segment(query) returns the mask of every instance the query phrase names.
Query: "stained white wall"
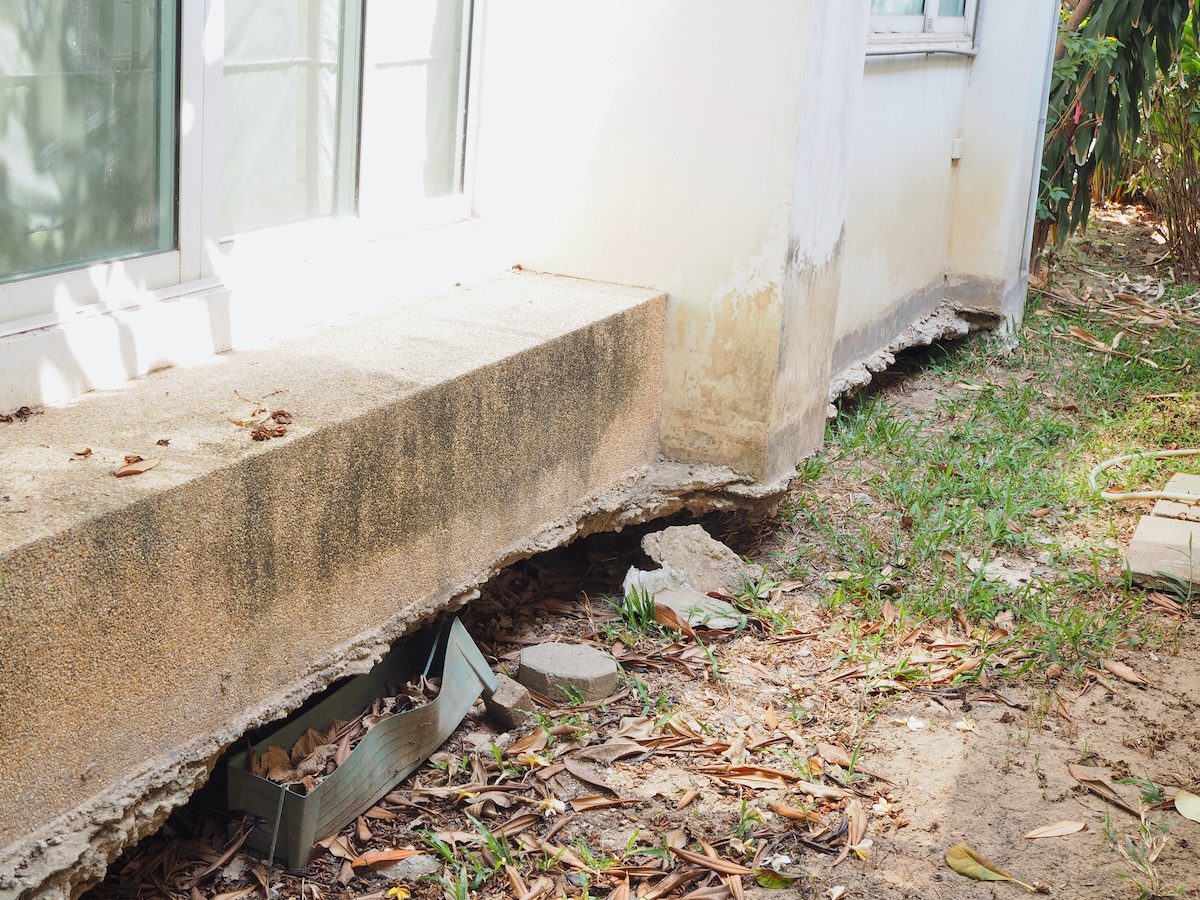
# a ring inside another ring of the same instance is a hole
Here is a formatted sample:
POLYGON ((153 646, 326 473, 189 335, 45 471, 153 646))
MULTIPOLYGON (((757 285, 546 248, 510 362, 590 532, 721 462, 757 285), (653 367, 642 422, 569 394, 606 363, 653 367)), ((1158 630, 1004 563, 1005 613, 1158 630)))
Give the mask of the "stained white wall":
POLYGON ((850 197, 847 221, 846 259, 838 305, 834 370, 878 349, 898 332, 892 319, 918 316, 941 300, 952 223, 957 165, 951 159, 953 141, 960 129, 971 63, 968 57, 939 55, 867 58, 864 67, 862 94, 853 125, 849 166, 850 197))
MULTIPOLYGON (((760 477, 787 467, 784 452, 768 459, 768 433, 791 425, 808 410, 792 396, 777 397, 776 385, 791 356, 781 339, 788 303, 803 311, 795 323, 811 337, 826 335, 788 378, 806 383, 804 399, 823 403, 834 295, 785 289, 790 258, 825 265, 840 248, 841 218, 794 230, 803 247, 791 246, 796 193, 813 208, 842 216, 844 180, 828 168, 845 160, 845 108, 823 106, 820 98, 855 83, 865 34, 867 0, 836 4, 786 0, 733 4, 720 0, 622 0, 565 4, 554 0, 487 5, 482 42, 476 208, 490 227, 505 233, 521 263, 539 270, 661 288, 670 294, 663 420, 664 450, 679 459, 728 464, 760 477), (807 142, 833 148, 811 156, 797 173, 801 144, 807 142), (826 63, 808 65, 816 52, 826 63)), ((820 440, 820 430, 797 438, 807 446, 820 440)))
POLYGON ((1047 0, 982 0, 977 25, 977 57, 944 55, 876 57, 865 60, 861 101, 858 105, 851 142, 850 191, 845 261, 838 307, 834 361, 835 371, 863 358, 893 340, 903 328, 933 310, 942 299, 1003 317, 1019 316, 1024 297, 1025 228, 1036 150, 1040 143, 1039 119, 1045 104, 1044 77, 1056 4, 1047 0), (954 138, 961 138, 961 160, 951 161, 954 138))
POLYGON ((1011 322, 1018 321, 1023 311, 1027 282, 1025 271, 1027 230, 1033 171, 1039 158, 1042 137, 1038 124, 1046 106, 1046 67, 1055 33, 1058 3, 1047 0, 984 0, 980 53, 973 64, 962 128, 965 154, 960 162, 950 249, 948 293, 965 304, 986 303, 1011 322))

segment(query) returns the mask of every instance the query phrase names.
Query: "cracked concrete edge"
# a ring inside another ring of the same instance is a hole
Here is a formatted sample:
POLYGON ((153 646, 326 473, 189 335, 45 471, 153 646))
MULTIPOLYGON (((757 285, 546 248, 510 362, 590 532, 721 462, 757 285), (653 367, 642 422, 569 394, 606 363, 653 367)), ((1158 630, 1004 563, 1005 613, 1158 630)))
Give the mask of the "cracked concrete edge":
POLYGON ((119 852, 158 830, 172 811, 183 804, 207 780, 222 753, 248 730, 282 719, 311 696, 346 676, 366 672, 387 653, 392 643, 445 612, 456 610, 478 595, 478 587, 508 565, 596 532, 615 531, 686 510, 697 514, 729 510, 771 513, 790 487, 790 476, 767 484, 758 483, 730 469, 711 465, 691 465, 662 459, 635 472, 621 485, 580 505, 527 540, 511 547, 492 565, 453 588, 397 615, 315 661, 308 676, 231 722, 221 732, 204 735, 177 749, 170 758, 160 758, 137 774, 97 795, 23 840, 0 849, 0 900, 63 900, 77 896, 100 881, 119 852))
POLYGON ((828 397, 827 418, 832 419, 837 415, 835 401, 852 396, 871 382, 875 374, 885 370, 895 363, 896 354, 912 347, 930 345, 939 340, 961 338, 974 331, 995 329, 1002 325, 1002 319, 995 311, 968 307, 944 300, 932 313, 907 327, 891 342, 873 354, 846 368, 831 380, 828 397))

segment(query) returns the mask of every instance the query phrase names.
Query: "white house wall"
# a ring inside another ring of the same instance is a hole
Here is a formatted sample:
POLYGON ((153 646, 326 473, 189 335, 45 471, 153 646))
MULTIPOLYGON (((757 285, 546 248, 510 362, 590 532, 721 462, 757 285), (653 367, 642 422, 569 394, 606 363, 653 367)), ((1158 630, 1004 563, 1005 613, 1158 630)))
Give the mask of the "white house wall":
POLYGON ((886 345, 899 330, 932 310, 942 300, 952 222, 956 164, 951 161, 952 144, 960 129, 972 60, 960 55, 869 57, 864 66, 862 97, 854 120, 849 167, 850 189, 845 262, 838 307, 832 371, 837 372, 886 345))
POLYGON ((850 191, 845 261, 838 307, 832 371, 839 373, 881 352, 903 346, 905 329, 934 312, 940 304, 997 321, 1019 320, 1024 305, 1027 219, 1045 101, 1045 73, 1057 4, 1048 0, 981 0, 976 29, 976 57, 945 54, 867 57, 864 67, 862 98, 857 108, 851 146, 850 191), (952 160, 956 138, 961 159, 952 160))
POLYGON ((953 227, 949 249, 948 295, 963 306, 993 309, 1008 322, 1019 320, 1025 301, 1027 240, 1033 172, 1040 157, 1042 133, 1038 123, 1046 108, 1046 66, 1055 32, 1058 3, 1051 0, 989 0, 982 9, 980 54, 973 64, 962 128, 964 151, 959 167, 953 227))
POLYGON ((866 28, 866 2, 834 4, 773 0, 737 5, 717 0, 671 0, 565 4, 543 1, 487 6, 483 36, 476 207, 489 226, 506 232, 522 265, 555 273, 655 287, 669 295, 662 438, 665 454, 691 462, 722 462, 758 478, 779 477, 822 440, 807 407, 823 409, 835 291, 794 296, 798 323, 816 346, 788 369, 781 344, 789 254, 837 269, 846 180, 830 168, 844 165, 846 108, 825 116, 818 94, 853 97, 866 28), (813 246, 790 247, 797 177, 807 182, 802 198, 836 218, 797 232, 813 246), (833 152, 813 155, 797 174, 800 146, 826 127, 817 141, 832 141, 833 152), (804 383, 804 402, 776 396, 784 372, 791 383, 804 383), (796 440, 778 453, 769 453, 770 433, 784 429, 796 440), (828 54, 833 64, 806 66, 812 53, 828 54), (810 421, 805 434, 797 434, 798 420, 810 421))

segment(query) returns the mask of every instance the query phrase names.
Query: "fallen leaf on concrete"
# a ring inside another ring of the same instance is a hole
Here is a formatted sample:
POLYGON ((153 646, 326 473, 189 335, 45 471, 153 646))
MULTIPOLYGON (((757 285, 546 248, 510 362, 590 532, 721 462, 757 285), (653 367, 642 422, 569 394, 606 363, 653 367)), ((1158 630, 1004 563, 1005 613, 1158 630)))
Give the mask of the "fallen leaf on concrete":
POLYGON ((978 881, 1009 881, 1020 885, 1031 892, 1037 892, 1036 888, 1015 878, 985 857, 977 853, 965 842, 961 842, 946 850, 945 860, 950 867, 959 874, 978 881))
POLYGON ((1103 669, 1113 675, 1128 683, 1136 685, 1147 685, 1150 683, 1128 665, 1111 659, 1106 659, 1102 661, 1103 669))
POLYGON ((89 447, 80 450, 74 451, 73 455, 77 457, 86 458, 92 455, 93 450, 89 447))
POLYGON ((1200 822, 1200 797, 1182 789, 1178 789, 1175 794, 1173 803, 1176 809, 1181 815, 1190 820, 1196 822, 1200 822))
POLYGON ((1074 764, 1068 764, 1069 774, 1090 791, 1123 810, 1139 818, 1141 817, 1140 811, 1136 809, 1126 802, 1104 779, 1108 773, 1103 769, 1081 766, 1074 764))
POLYGON ((1057 837, 1076 833, 1083 830, 1088 826, 1083 822, 1066 820, 1036 828, 1024 835, 1025 838, 1030 840, 1042 838, 1057 837))
POLYGON ((351 861, 351 865, 355 867, 377 864, 383 862, 399 861, 416 855, 420 855, 423 851, 407 848, 392 848, 382 850, 370 851, 359 856, 351 861))
POLYGON ((126 464, 113 471, 113 475, 117 477, 123 477, 141 474, 157 466, 162 460, 158 457, 144 458, 134 455, 132 456, 126 456, 126 464))

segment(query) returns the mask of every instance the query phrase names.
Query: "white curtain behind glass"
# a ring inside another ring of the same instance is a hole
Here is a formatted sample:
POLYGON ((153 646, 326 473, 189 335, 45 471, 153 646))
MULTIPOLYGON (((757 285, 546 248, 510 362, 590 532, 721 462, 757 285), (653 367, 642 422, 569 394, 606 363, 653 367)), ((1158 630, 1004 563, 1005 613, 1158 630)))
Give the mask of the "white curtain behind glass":
POLYGON ((400 218, 429 200, 461 192, 461 120, 463 112, 460 102, 464 0, 368 0, 366 16, 360 191, 360 204, 363 215, 376 220, 400 218))
POLYGON ((341 0, 225 0, 225 59, 223 93, 221 201, 221 231, 228 234, 325 216, 333 212, 336 185, 343 13, 341 0))

